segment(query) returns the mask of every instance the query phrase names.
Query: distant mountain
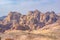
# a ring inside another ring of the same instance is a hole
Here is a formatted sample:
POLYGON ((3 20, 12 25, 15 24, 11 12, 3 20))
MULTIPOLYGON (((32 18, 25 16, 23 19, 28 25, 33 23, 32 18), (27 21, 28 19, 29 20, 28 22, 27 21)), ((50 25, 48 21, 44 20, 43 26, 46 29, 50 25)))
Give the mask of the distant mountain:
POLYGON ((60 21, 58 20, 60 20, 60 16, 56 15, 56 13, 54 11, 43 13, 38 10, 34 10, 36 11, 29 11, 27 15, 22 15, 21 13, 15 12, 8 12, 10 13, 6 16, 0 17, 0 19, 3 21, 0 21, 0 31, 3 32, 7 30, 37 30, 42 28, 46 26, 47 25, 54 24, 55 23, 59 23, 60 25, 60 21))
POLYGON ((0 16, 0 21, 2 21, 5 17, 6 19, 6 16, 2 16, 1 18, 0 16))

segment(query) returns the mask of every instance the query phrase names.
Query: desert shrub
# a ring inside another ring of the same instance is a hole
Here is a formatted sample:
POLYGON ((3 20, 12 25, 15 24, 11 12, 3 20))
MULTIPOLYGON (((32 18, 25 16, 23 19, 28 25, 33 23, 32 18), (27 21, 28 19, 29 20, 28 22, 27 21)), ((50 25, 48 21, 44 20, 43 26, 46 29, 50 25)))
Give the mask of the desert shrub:
POLYGON ((4 39, 7 40, 13 40, 15 39, 9 38, 4 39))
POLYGON ((1 36, 0 39, 1 40, 1 36))

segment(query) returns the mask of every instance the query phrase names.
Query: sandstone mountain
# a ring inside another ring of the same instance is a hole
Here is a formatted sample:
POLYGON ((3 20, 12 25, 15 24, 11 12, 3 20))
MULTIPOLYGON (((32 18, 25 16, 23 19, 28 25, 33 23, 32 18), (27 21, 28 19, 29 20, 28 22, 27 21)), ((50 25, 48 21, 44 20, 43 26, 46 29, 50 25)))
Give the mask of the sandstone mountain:
POLYGON ((56 23, 60 24, 60 20, 59 22, 60 18, 60 16, 56 15, 56 13, 54 11, 43 13, 38 10, 34 10, 36 11, 29 11, 27 15, 22 15, 21 13, 15 12, 9 12, 9 14, 4 18, 2 18, 4 19, 0 21, 0 32, 3 32, 7 30, 37 30, 43 28, 47 25, 50 25, 56 23))

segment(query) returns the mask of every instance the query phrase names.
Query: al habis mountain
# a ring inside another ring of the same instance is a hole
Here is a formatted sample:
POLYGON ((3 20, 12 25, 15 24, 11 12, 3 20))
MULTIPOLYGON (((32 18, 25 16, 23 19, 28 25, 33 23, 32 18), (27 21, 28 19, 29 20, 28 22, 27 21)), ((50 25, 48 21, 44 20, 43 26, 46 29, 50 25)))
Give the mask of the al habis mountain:
MULTIPOLYGON (((10 13, 6 16, 2 17, 0 17, 0 32, 5 32, 7 30, 25 30, 23 31, 27 30, 31 30, 29 31, 33 30, 44 29, 48 29, 49 31, 49 29, 53 30, 54 29, 55 31, 54 26, 53 28, 54 24, 56 27, 56 24, 60 25, 60 15, 57 15, 54 11, 43 13, 38 10, 34 10, 36 11, 29 11, 27 15, 22 15, 21 13, 15 12, 8 12, 10 13), (47 28, 47 26, 48 26, 48 27, 47 28), (53 26, 52 26, 52 25, 53 25, 53 26)), ((59 25, 58 30, 60 27, 59 25)))

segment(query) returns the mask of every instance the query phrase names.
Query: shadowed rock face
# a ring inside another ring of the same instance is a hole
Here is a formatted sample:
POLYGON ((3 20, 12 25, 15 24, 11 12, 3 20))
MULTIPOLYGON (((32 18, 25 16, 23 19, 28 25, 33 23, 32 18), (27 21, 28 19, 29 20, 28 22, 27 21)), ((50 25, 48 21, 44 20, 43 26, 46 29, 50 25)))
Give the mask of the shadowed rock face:
POLYGON ((36 10, 34 11, 30 11, 29 10, 28 15, 23 15, 17 12, 11 12, 7 15, 6 19, 5 17, 2 21, 0 21, 1 26, 0 24, 0 29, 5 31, 6 30, 33 30, 42 28, 46 25, 52 24, 56 22, 60 23, 59 20, 60 20, 60 16, 56 15, 55 12, 52 11, 52 12, 41 13, 40 11, 36 10))
POLYGON ((43 21, 47 24, 51 24, 55 22, 60 18, 57 17, 59 16, 54 13, 56 12, 51 11, 53 12, 46 12, 45 15, 45 21, 43 21))

